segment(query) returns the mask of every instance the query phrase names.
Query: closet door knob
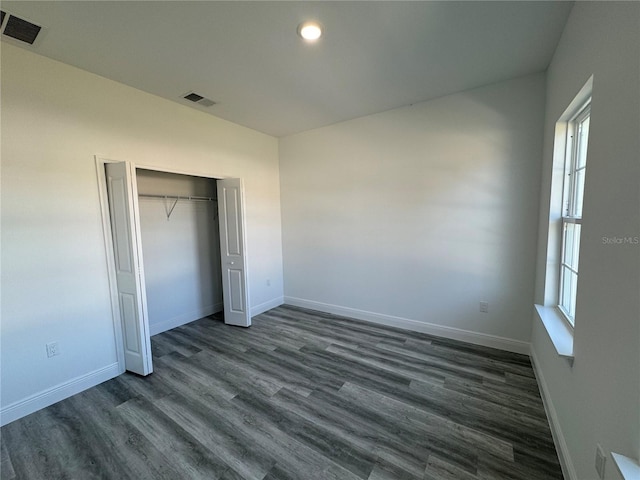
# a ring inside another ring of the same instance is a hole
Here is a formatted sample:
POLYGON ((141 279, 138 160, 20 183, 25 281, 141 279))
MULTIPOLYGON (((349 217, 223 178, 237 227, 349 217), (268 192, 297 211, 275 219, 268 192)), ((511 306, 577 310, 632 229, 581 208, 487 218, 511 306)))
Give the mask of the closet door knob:
POLYGON ((232 261, 228 263, 231 265, 234 265, 234 262, 232 261))

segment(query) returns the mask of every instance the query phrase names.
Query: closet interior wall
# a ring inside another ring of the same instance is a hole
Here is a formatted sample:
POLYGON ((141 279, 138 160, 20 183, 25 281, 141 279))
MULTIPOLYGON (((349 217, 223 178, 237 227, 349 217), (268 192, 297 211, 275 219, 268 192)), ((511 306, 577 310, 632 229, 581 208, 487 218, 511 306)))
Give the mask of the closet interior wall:
POLYGON ((211 179, 141 169, 137 169, 140 222, 150 333, 154 335, 223 310, 218 224, 215 180, 211 179), (175 197, 195 197, 198 199, 179 198, 175 197))

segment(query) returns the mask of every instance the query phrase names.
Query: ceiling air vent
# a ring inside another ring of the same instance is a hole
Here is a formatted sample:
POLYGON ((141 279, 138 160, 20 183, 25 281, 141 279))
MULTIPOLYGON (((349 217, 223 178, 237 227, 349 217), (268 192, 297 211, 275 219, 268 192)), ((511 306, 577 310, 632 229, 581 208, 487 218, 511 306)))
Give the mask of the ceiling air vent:
POLYGON ((205 107, 209 107, 217 103, 213 101, 193 92, 192 92, 183 96, 183 98, 190 101, 194 103, 196 103, 205 107))
POLYGON ((3 11, 1 15, 3 28, 2 29, 2 33, 3 35, 27 44, 33 45, 42 29, 42 27, 34 24, 10 14, 7 14, 3 11), (4 21, 6 16, 9 16, 5 23, 4 21))

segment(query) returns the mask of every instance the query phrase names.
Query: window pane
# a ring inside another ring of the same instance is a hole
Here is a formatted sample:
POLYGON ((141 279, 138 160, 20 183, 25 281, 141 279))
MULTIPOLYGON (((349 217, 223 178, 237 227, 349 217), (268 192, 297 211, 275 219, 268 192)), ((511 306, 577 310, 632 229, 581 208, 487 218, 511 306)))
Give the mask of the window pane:
POLYGON ((571 266, 573 265, 573 256, 574 248, 573 244, 574 236, 574 224, 564 222, 563 248, 561 262, 564 264, 571 266))
POLYGON ((569 318, 570 323, 574 325, 577 285, 577 275, 566 267, 562 266, 561 292, 560 305, 569 318))
MULTIPOLYGON (((578 273, 580 247, 581 231, 581 224, 572 224, 573 228, 573 245, 572 262, 571 267, 578 273)), ((576 278, 576 285, 577 283, 577 276, 576 278)))
POLYGON ((574 216, 581 217, 582 215, 584 188, 586 169, 582 169, 574 172, 574 204, 571 213, 574 216))
POLYGON ((569 223, 565 222, 564 225, 563 248, 561 262, 577 272, 578 270, 581 225, 579 224, 569 223))
POLYGON ((587 149, 590 119, 588 115, 578 126, 577 151, 576 168, 580 168, 586 166, 587 149))
POLYGON ((570 321, 573 326, 575 315, 576 304, 577 292, 577 274, 570 272, 569 274, 571 277, 571 296, 569 312, 570 321))
POLYGON ((569 314, 571 306, 571 279, 572 281, 571 272, 567 267, 561 267, 562 274, 561 285, 561 289, 560 306, 562 307, 566 314, 569 314))
POLYGON ((565 174, 563 188, 563 211, 562 234, 561 259, 558 306, 567 317, 573 326, 576 304, 581 227, 580 223, 582 218, 586 171, 587 152, 590 123, 590 101, 567 123, 567 147, 565 151, 565 174))

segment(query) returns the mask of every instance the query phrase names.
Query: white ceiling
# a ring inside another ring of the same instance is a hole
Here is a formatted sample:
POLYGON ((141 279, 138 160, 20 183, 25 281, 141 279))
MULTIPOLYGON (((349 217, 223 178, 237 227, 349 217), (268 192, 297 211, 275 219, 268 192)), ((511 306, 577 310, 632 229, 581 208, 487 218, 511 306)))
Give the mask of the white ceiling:
POLYGON ((508 2, 430 2, 243 2, 58 1, 46 2, 2 1, 2 9, 47 28, 33 51, 137 88, 274 136, 282 136, 512 78, 545 70, 550 61, 573 3, 556 1, 508 2), (322 23, 326 32, 317 44, 306 44, 295 34, 298 24, 311 18, 322 23), (207 109, 180 98, 192 90, 219 103, 207 109))

